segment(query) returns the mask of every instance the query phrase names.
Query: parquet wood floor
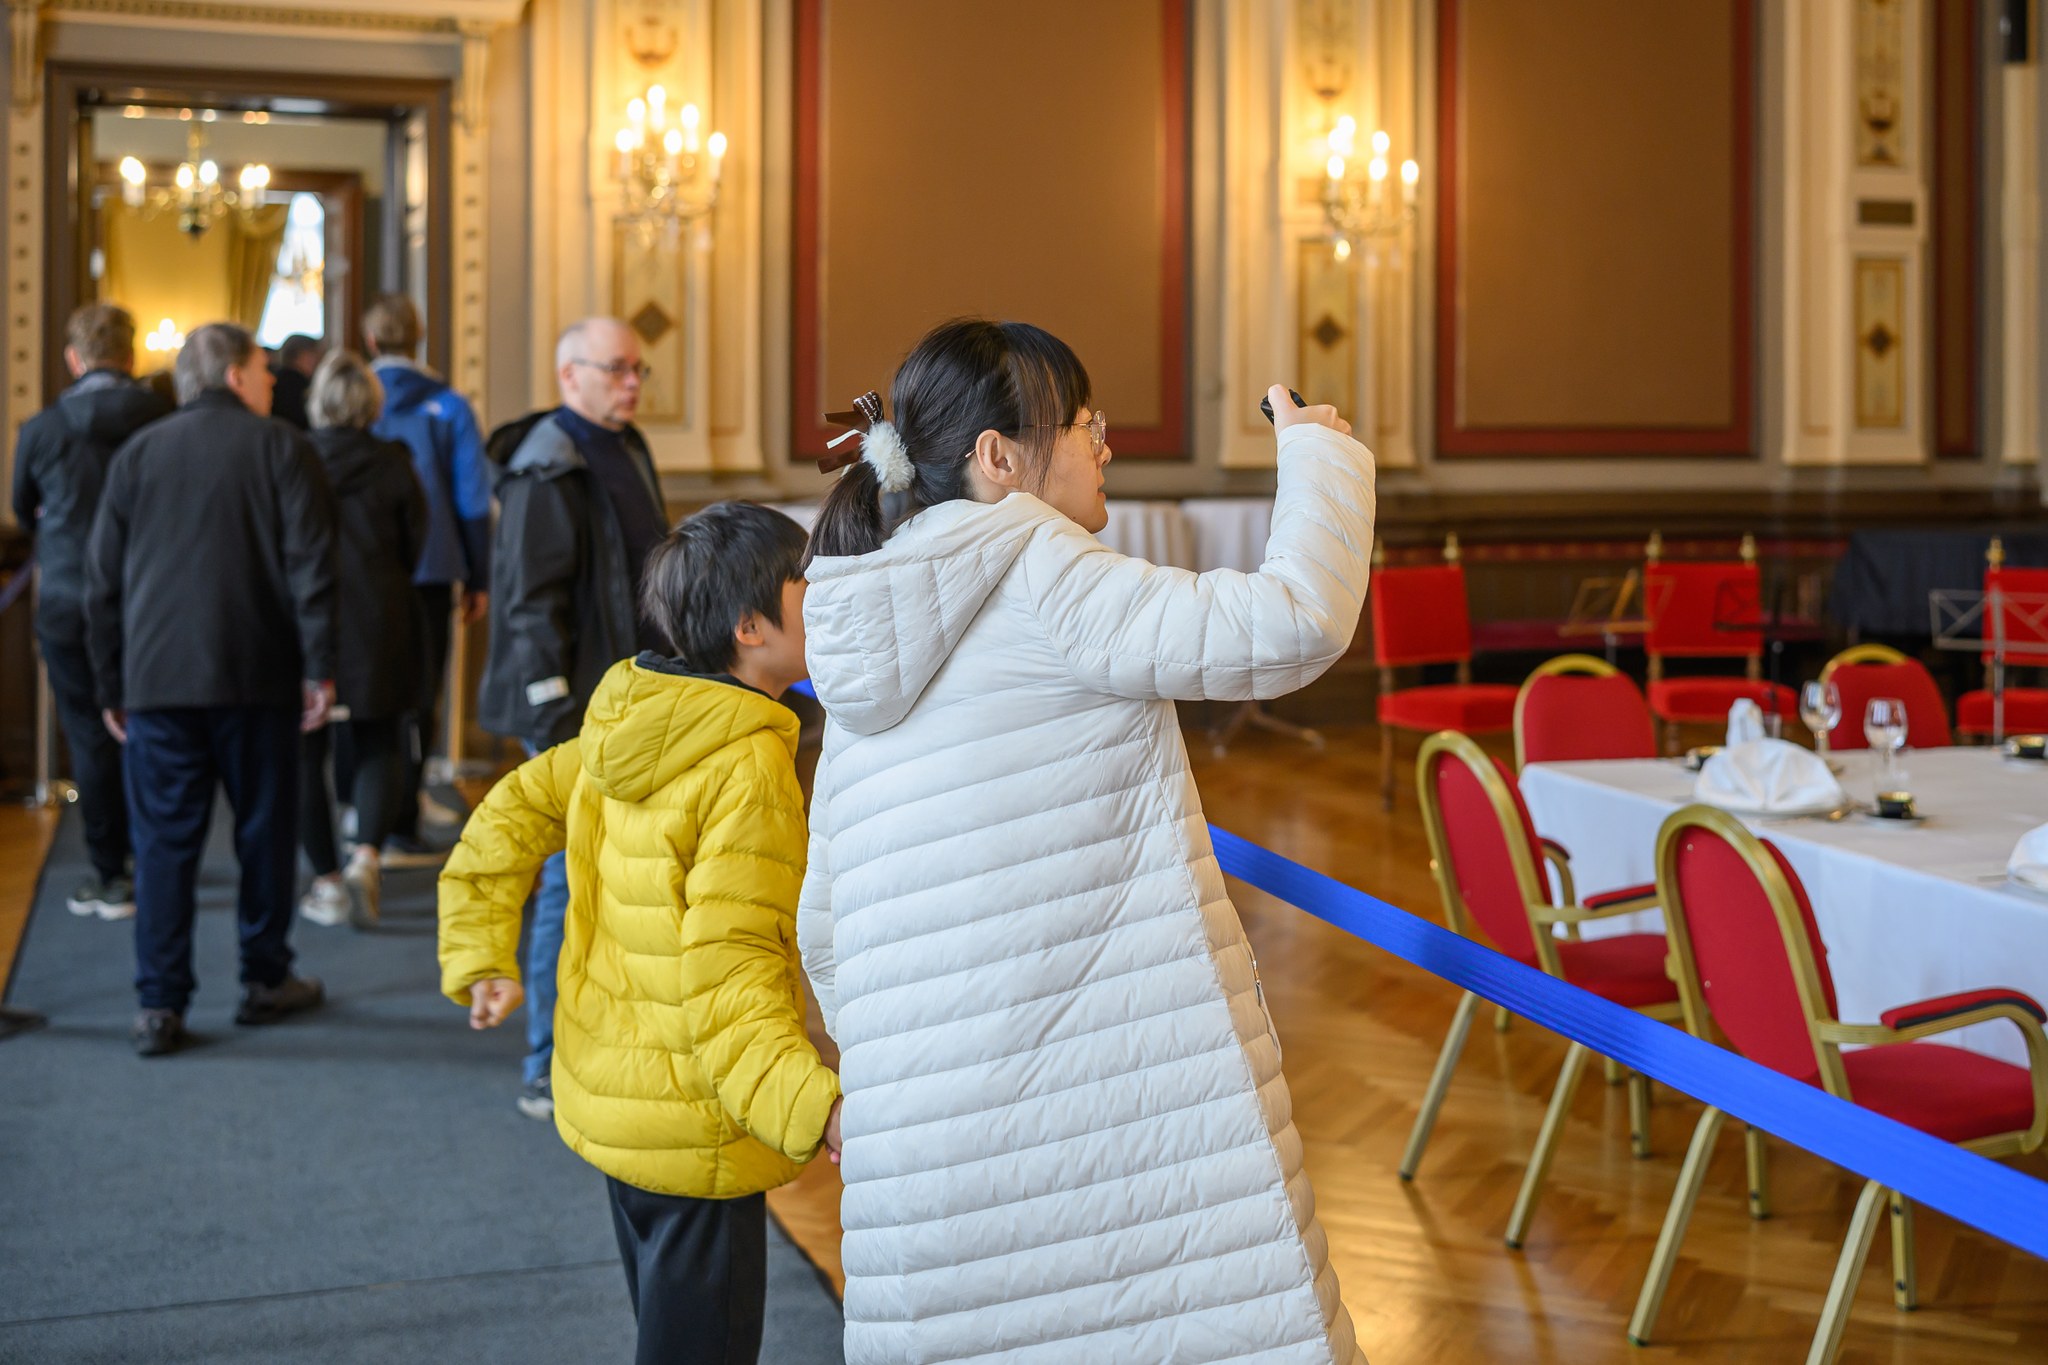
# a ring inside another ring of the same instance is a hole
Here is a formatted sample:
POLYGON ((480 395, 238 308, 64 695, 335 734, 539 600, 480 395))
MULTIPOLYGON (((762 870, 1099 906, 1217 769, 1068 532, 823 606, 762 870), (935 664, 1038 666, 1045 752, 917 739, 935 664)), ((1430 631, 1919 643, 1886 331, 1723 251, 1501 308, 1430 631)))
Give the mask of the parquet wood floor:
POLYGON ((4 995, 25 931, 36 888, 58 818, 57 810, 8 804, 0 806, 0 998, 4 995))
MULTIPOLYGON (((1598 1065, 1589 1068, 1524 1252, 1507 1251, 1503 1231, 1565 1047, 1561 1040, 1524 1022, 1496 1034, 1488 1007, 1475 1026, 1416 1182, 1404 1185, 1394 1170, 1456 1002, 1455 989, 1292 908, 1238 885, 1238 905, 1258 955, 1323 1221, 1360 1340, 1375 1364, 1517 1362, 1802 1361, 1860 1182, 1784 1144, 1772 1144, 1773 1217, 1761 1223, 1748 1219, 1739 1127, 1726 1129, 1651 1348, 1630 1348, 1623 1332, 1700 1106, 1659 1086, 1652 1116, 1654 1156, 1639 1162, 1629 1155, 1626 1089, 1602 1086, 1598 1065)), ((1401 800, 1392 817, 1378 810, 1377 734, 1367 726, 1333 726, 1321 755, 1280 736, 1246 732, 1220 762, 1191 743, 1206 810, 1214 822, 1425 916, 1439 913, 1412 789, 1413 742, 1400 746, 1401 800)), ((2048 1265, 1923 1209, 1917 1223, 1923 1307, 1902 1315, 1890 1303, 1888 1232, 1880 1229, 1839 1359, 1846 1365, 1996 1365, 2048 1360, 2048 1265)), ((769 1200, 777 1218, 829 1273, 838 1279, 837 1169, 822 1161, 769 1200)), ((2035 1158, 2024 1168, 2048 1178, 2048 1162, 2035 1158)))

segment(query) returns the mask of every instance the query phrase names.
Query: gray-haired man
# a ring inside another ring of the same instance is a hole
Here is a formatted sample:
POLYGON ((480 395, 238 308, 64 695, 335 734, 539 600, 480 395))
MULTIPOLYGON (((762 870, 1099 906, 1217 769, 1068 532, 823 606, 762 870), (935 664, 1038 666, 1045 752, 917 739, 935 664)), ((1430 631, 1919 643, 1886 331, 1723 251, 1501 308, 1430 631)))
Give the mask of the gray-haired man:
POLYGON ((273 379, 264 353, 242 327, 213 323, 191 333, 175 367, 181 409, 132 437, 113 458, 88 549, 87 633, 107 728, 125 744, 124 769, 136 863, 137 1050, 147 1056, 175 1051, 185 1040, 184 1015, 195 985, 191 960, 195 886, 217 787, 224 787, 233 811, 241 879, 238 909, 243 997, 236 1022, 264 1024, 322 1002, 321 984, 292 975, 287 937, 293 908, 300 731, 322 725, 333 696, 334 505, 325 473, 303 435, 269 417, 273 379))

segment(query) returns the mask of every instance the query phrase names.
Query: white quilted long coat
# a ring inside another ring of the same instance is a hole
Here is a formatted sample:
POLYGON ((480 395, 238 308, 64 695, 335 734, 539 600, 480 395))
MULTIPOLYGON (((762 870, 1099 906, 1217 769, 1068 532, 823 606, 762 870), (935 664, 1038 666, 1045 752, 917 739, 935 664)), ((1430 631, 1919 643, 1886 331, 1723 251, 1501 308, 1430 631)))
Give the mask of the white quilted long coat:
POLYGON ((1281 433, 1278 497, 1261 571, 1194 574, 1119 555, 1030 495, 927 508, 871 555, 814 560, 805 610, 811 676, 828 715, 798 929, 805 964, 842 1057, 846 1357, 850 1365, 923 1365, 938 1362, 1364 1365, 1329 1262, 1254 961, 1212 852, 1173 700, 1275 698, 1312 681, 1347 648, 1366 588, 1374 506, 1373 457, 1360 443, 1319 426, 1294 426, 1281 433))

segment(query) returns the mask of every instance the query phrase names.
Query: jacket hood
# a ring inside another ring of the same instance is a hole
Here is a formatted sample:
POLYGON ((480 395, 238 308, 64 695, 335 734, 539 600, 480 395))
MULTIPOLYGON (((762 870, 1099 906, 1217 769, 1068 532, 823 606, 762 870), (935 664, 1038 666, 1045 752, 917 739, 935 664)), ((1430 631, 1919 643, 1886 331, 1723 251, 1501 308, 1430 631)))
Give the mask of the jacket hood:
POLYGON ((959 499, 926 509, 901 526, 879 550, 862 556, 820 557, 810 563, 805 604, 806 655, 816 696, 835 721, 860 734, 876 734, 900 723, 947 660, 1039 525, 1061 514, 1029 494, 1012 493, 993 505, 959 499))
POLYGON ((447 389, 445 381, 405 359, 394 357, 379 357, 371 366, 385 392, 385 414, 396 415, 420 406, 447 389))
POLYGON ((80 435, 109 444, 117 444, 141 426, 168 413, 171 409, 155 391, 113 371, 93 371, 63 393, 57 403, 67 425, 80 435))
POLYGON ((309 438, 316 449, 337 493, 353 492, 376 475, 380 464, 396 456, 405 459, 410 468, 410 454, 402 447, 396 447, 359 428, 325 428, 312 430, 309 438))
POLYGON ((634 660, 623 660, 609 670, 590 699, 581 733, 581 763, 592 784, 607 797, 630 803, 641 802, 720 749, 765 729, 775 734, 794 756, 800 722, 791 710, 750 689, 698 676, 654 670, 634 660))

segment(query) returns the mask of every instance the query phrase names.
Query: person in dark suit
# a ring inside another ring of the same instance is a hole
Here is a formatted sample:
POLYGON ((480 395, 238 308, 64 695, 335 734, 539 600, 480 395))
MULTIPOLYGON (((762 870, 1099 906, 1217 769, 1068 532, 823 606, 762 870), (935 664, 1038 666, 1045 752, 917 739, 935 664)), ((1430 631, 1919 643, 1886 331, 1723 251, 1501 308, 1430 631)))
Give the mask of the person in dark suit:
POLYGON ((117 921, 134 915, 130 844, 119 747, 100 722, 86 636, 86 550, 110 460, 131 434, 172 411, 170 403, 133 379, 135 323, 128 311, 107 302, 78 308, 67 323, 65 362, 76 380, 54 403, 22 426, 16 450, 12 502, 18 523, 35 538, 39 569, 34 623, 59 721, 67 745, 93 875, 70 893, 66 904, 73 913, 117 921))
POLYGON ((304 431, 309 430, 308 401, 312 377, 322 357, 324 348, 318 339, 302 334, 293 334, 280 343, 272 369, 275 382, 271 415, 304 431))
POLYGON ((326 475, 306 438, 269 415, 273 381, 263 352, 240 326, 212 323, 191 333, 175 367, 182 408, 129 439, 112 460, 88 550, 87 634, 105 723, 125 747, 124 772, 136 859, 137 1051, 148 1057, 173 1052, 186 1041, 184 1016, 195 987, 192 965, 194 891, 217 788, 225 788, 235 819, 242 995, 236 1022, 264 1025, 323 1002, 321 982, 293 975, 289 939, 295 875, 299 734, 323 724, 334 695, 334 507, 326 475))

